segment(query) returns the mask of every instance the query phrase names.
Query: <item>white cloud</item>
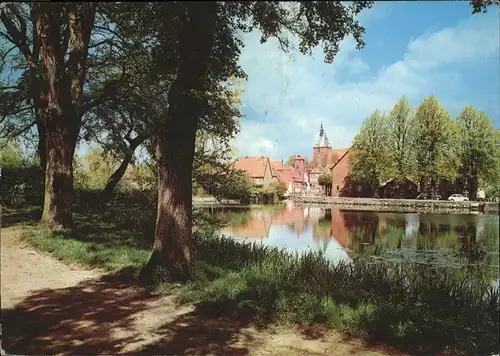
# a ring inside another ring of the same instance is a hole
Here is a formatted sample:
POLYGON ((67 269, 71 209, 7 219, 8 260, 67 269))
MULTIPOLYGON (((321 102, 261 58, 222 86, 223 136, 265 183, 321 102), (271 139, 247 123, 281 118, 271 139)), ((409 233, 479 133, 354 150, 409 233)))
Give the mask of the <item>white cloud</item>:
POLYGON ((299 153, 311 156, 312 146, 321 122, 323 122, 332 146, 340 148, 348 146, 365 118, 377 108, 387 112, 402 95, 407 95, 415 104, 425 96, 439 91, 447 94, 438 96, 446 105, 450 104, 454 108, 467 103, 459 103, 453 96, 461 81, 461 73, 448 70, 449 66, 470 62, 499 53, 499 20, 491 17, 472 16, 454 26, 423 35, 409 42, 405 53, 400 60, 372 72, 372 76, 365 76, 371 66, 358 57, 354 39, 350 38, 342 42, 340 51, 333 64, 324 64, 321 49, 316 49, 311 57, 296 54, 293 60, 281 52, 276 41, 271 39, 265 44, 260 44, 260 36, 257 32, 246 35, 244 39, 245 45, 239 61, 249 78, 243 100, 246 109, 251 111, 250 120, 243 120, 241 132, 235 141, 241 155, 271 155, 274 159, 285 158, 292 154, 299 153), (339 76, 345 77, 346 73, 361 79, 349 82, 340 81, 339 76), (254 120, 258 116, 262 121, 254 120))

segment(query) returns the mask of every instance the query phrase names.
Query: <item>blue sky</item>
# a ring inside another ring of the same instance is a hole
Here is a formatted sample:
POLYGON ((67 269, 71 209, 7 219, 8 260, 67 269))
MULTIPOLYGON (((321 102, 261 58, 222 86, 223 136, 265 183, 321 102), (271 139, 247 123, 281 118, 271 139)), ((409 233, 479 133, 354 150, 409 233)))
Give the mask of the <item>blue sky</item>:
POLYGON ((467 1, 436 2, 378 2, 360 15, 360 21, 366 28, 365 41, 367 46, 359 51, 355 49, 355 41, 350 38, 343 41, 340 51, 333 64, 325 64, 321 50, 315 50, 310 58, 293 52, 291 56, 281 52, 273 39, 261 46, 259 32, 250 33, 244 37, 245 47, 242 52, 240 62, 248 77, 243 98, 243 110, 246 117, 241 123, 241 131, 234 142, 239 156, 266 155, 274 159, 287 159, 290 155, 299 153, 310 157, 315 139, 322 121, 333 148, 347 148, 366 117, 376 109, 388 112, 401 95, 407 95, 414 107, 427 95, 435 94, 455 118, 465 105, 470 104, 486 112, 492 119, 496 128, 500 128, 500 17, 498 8, 490 7, 487 14, 471 15, 471 7, 467 1))

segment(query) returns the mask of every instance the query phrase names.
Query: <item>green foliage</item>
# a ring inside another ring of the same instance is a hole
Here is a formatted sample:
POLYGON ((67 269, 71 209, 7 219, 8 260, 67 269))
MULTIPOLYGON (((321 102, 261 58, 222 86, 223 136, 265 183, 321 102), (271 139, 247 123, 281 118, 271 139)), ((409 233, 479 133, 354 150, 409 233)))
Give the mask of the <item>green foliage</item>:
POLYGON ((428 96, 422 102, 417 109, 415 115, 415 140, 416 162, 416 174, 421 179, 428 180, 434 187, 439 178, 450 179, 456 176, 458 169, 457 143, 458 145, 456 125, 447 111, 435 96, 428 96))
POLYGON ((90 188, 89 184, 91 172, 87 168, 83 159, 79 155, 75 154, 73 161, 73 185, 75 189, 81 189, 90 188))
POLYGON ((2 167, 1 172, 0 197, 1 204, 5 206, 41 205, 43 190, 42 173, 39 166, 32 166, 28 167, 2 167))
POLYGON ((77 184, 82 185, 81 188, 94 189, 103 189, 112 173, 118 168, 119 162, 109 153, 105 152, 103 148, 99 147, 90 147, 86 155, 77 160, 77 164, 74 168, 75 179, 77 184))
POLYGON ((5 168, 15 168, 28 167, 34 165, 38 163, 36 159, 31 159, 28 154, 23 148, 20 143, 18 137, 8 140, 0 140, 0 167, 5 168))
POLYGON ((466 178, 476 180, 492 178, 495 173, 498 159, 498 147, 496 144, 495 129, 491 120, 485 113, 478 110, 471 106, 467 106, 461 112, 457 119, 461 145, 460 152, 461 172, 466 178))
POLYGON ((260 188, 252 188, 252 197, 257 198, 259 202, 265 204, 269 203, 273 203, 282 198, 285 194, 286 190, 280 182, 272 182, 268 185, 260 188))
POLYGON ((453 120, 435 96, 428 96, 423 101, 414 113, 406 97, 402 97, 395 105, 386 119, 378 112, 364 122, 359 134, 355 137, 351 152, 351 169, 354 177, 374 184, 390 179, 402 179, 406 178, 422 182, 424 190, 429 186, 434 190, 439 180, 453 180, 460 176, 462 182, 477 182, 494 196, 500 181, 500 156, 499 152, 500 142, 498 131, 494 129, 492 122, 485 114, 470 106, 463 109, 457 120, 453 120))
POLYGON ((277 197, 282 198, 286 191, 286 188, 279 182, 271 182, 269 185, 270 192, 271 191, 275 193, 277 197))
POLYGON ((500 0, 472 0, 469 2, 473 9, 472 14, 481 13, 486 13, 489 6, 494 5, 500 5, 500 0))
POLYGON ((289 157, 286 161, 284 165, 287 167, 293 167, 294 169, 295 165, 295 159, 296 155, 293 155, 289 157))
POLYGON ((193 183, 195 189, 199 188, 219 199, 246 199, 250 196, 253 185, 251 181, 247 178, 243 171, 238 171, 233 168, 233 161, 231 146, 223 142, 216 142, 215 136, 205 133, 199 133, 197 140, 197 148, 194 159, 193 168, 193 183))
POLYGON ((152 164, 149 162, 145 162, 141 163, 136 163, 130 166, 125 175, 122 182, 122 186, 127 187, 130 189, 137 189, 141 191, 152 190, 156 189, 157 185, 158 178, 156 172, 151 168, 152 164))
POLYGON ((414 112, 411 107, 407 97, 403 96, 395 105, 392 109, 388 117, 389 122, 390 142, 390 152, 394 160, 393 166, 394 172, 394 176, 390 178, 404 179, 411 177, 414 171, 414 143, 415 145, 413 132, 414 128, 414 112))
POLYGON ((391 177, 392 173, 392 153, 389 139, 390 135, 390 127, 387 118, 380 111, 376 110, 369 118, 364 121, 359 133, 355 137, 350 152, 350 166, 353 178, 363 180, 376 186, 391 177))
POLYGON ((331 174, 326 173, 322 173, 318 178, 318 184, 322 186, 331 186, 332 182, 332 178, 331 174))

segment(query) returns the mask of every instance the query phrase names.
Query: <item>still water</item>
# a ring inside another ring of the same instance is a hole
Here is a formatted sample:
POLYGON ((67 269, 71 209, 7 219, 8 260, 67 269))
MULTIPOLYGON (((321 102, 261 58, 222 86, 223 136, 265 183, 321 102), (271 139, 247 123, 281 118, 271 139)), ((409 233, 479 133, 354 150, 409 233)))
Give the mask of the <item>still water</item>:
POLYGON ((293 252, 320 250, 332 261, 350 260, 355 256, 363 255, 375 259, 382 259, 394 261, 415 262, 432 266, 445 266, 451 268, 473 267, 479 269, 491 278, 492 283, 498 284, 499 232, 499 215, 474 214, 396 213, 346 210, 321 206, 296 206, 289 203, 255 208, 229 207, 211 209, 212 214, 221 219, 225 225, 219 233, 230 236, 240 241, 253 242, 268 246, 275 246, 293 252))

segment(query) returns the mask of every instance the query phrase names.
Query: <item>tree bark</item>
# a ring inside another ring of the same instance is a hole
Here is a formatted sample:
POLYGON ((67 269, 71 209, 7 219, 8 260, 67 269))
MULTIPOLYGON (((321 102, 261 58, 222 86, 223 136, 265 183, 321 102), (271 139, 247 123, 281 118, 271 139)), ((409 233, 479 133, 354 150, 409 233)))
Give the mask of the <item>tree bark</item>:
POLYGON ((123 177, 129 164, 133 157, 134 153, 138 146, 139 146, 146 140, 147 136, 140 135, 135 138, 131 141, 128 149, 124 156, 122 161, 120 165, 110 177, 107 182, 106 186, 103 190, 104 195, 106 198, 111 196, 114 190, 119 182, 123 177))
MULTIPOLYGON (((158 266, 165 267, 171 271, 176 267, 180 267, 183 272, 191 259, 192 215, 192 168, 195 150, 195 142, 199 119, 204 103, 203 96, 206 86, 208 67, 214 36, 214 29, 217 6, 216 2, 186 2, 186 12, 179 36, 179 72, 169 91, 168 98, 169 106, 166 117, 155 134, 159 175, 158 186, 158 204, 155 236, 153 250, 150 260, 142 271, 140 276, 143 281, 149 281, 158 266)), ((179 275, 169 275, 175 279, 184 277, 179 275)))
POLYGON ((470 177, 469 182, 468 192, 469 200, 474 201, 476 200, 477 196, 478 185, 477 181, 477 175, 476 177, 475 175, 470 177))
POLYGON ((38 100, 37 111, 42 119, 38 125, 39 133, 43 132, 39 143, 41 166, 45 166, 44 177, 44 198, 42 220, 53 228, 72 228, 73 178, 73 157, 81 125, 82 115, 83 84, 85 77, 86 60, 90 36, 95 17, 96 4, 76 4, 68 3, 67 5, 57 4, 32 4, 34 13, 34 29, 43 80, 40 80, 34 99, 38 100), (72 38, 71 47, 68 54, 67 44, 61 44, 62 18, 60 14, 63 6, 67 7, 67 31, 66 35, 72 38), (68 60, 64 62, 67 54, 68 60))
POLYGON ((46 166, 47 158, 46 160, 47 155, 46 144, 46 131, 43 122, 38 121, 37 126, 39 140, 38 145, 38 149, 40 160, 40 166, 42 174, 42 182, 45 183, 45 174, 46 166))
POLYGON ((73 180, 73 157, 76 145, 77 136, 67 128, 69 119, 61 117, 56 121, 52 116, 51 123, 57 127, 49 127, 46 134, 46 151, 47 155, 46 160, 43 213, 42 214, 42 221, 55 229, 72 227, 73 180))

